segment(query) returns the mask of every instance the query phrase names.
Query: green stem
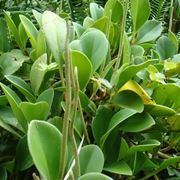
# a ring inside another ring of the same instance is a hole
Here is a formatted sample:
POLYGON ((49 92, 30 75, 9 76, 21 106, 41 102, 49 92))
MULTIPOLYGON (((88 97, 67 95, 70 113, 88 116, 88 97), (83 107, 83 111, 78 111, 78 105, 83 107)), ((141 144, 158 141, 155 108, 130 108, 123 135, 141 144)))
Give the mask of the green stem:
POLYGON ((60 180, 62 180, 64 175, 65 166, 66 162, 67 145, 68 133, 69 122, 71 111, 71 69, 70 52, 69 44, 70 28, 70 24, 71 23, 67 22, 67 32, 66 41, 65 48, 66 46, 65 53, 65 71, 66 89, 66 94, 65 92, 66 100, 66 106, 65 111, 63 124, 63 128, 62 132, 63 136, 61 149, 60 164, 60 180))
POLYGON ((72 117, 70 127, 70 138, 71 140, 74 153, 75 161, 76 162, 75 165, 75 176, 77 179, 80 175, 80 165, 78 153, 76 141, 74 134, 74 130, 76 117, 78 102, 79 96, 79 85, 77 72, 77 68, 75 66, 74 75, 74 80, 73 84, 74 92, 73 104, 72 111, 72 117))
POLYGON ((129 4, 129 0, 125 1, 127 2, 123 2, 123 6, 124 8, 122 21, 120 27, 120 35, 119 48, 118 52, 117 61, 115 65, 115 70, 118 70, 121 63, 123 49, 124 41, 124 34, 126 22, 126 18, 129 4))

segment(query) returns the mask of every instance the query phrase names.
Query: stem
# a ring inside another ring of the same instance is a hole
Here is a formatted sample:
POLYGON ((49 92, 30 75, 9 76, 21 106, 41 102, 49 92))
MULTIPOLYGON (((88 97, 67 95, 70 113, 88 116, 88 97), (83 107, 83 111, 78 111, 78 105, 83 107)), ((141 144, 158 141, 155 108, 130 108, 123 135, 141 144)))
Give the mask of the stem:
POLYGON ((120 35, 119 48, 118 52, 117 61, 115 65, 115 70, 119 70, 118 69, 121 63, 123 49, 124 41, 124 34, 126 22, 127 11, 128 11, 129 0, 125 1, 127 2, 123 2, 123 6, 124 8, 122 21, 120 27, 120 35))
POLYGON ((64 0, 61 0, 60 8, 60 12, 62 12, 63 6, 63 4, 64 0))
POLYGON ((70 137, 72 144, 73 149, 75 158, 75 176, 77 179, 80 175, 80 165, 78 153, 76 141, 74 134, 74 129, 76 117, 77 108, 78 104, 79 94, 79 84, 78 80, 77 67, 75 67, 74 74, 74 83, 73 81, 74 93, 73 106, 72 110, 73 109, 71 122, 70 127, 70 137))
POLYGON ((67 146, 68 132, 69 122, 71 110, 71 61, 69 43, 70 28, 70 24, 71 23, 67 22, 67 30, 66 41, 65 48, 66 46, 65 53, 65 71, 66 89, 66 94, 65 92, 66 100, 66 105, 64 117, 63 128, 62 132, 63 136, 61 149, 60 164, 60 180, 64 179, 63 178, 65 168, 66 160, 67 146))
POLYGON ((90 139, 87 131, 86 124, 84 118, 82 109, 80 99, 78 101, 78 107, 80 115, 81 121, 82 121, 85 134, 86 139, 89 145, 90 143, 90 139))
POLYGON ((174 8, 173 5, 173 1, 171 1, 170 14, 169 26, 168 31, 171 31, 172 27, 173 15, 174 8))

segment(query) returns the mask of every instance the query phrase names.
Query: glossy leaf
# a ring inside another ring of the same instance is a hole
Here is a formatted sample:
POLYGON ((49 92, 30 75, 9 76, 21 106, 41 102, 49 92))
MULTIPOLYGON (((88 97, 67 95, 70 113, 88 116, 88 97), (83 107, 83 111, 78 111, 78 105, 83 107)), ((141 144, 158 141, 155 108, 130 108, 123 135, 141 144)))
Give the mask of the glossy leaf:
POLYGON ((22 79, 16 76, 10 75, 6 75, 8 76, 5 76, 7 80, 11 82, 25 97, 27 100, 31 102, 35 102, 36 100, 35 96, 33 94, 32 90, 28 84, 22 79))
POLYGON ((94 145, 88 145, 84 146, 81 150, 79 155, 80 163, 81 173, 82 175, 87 173, 94 172, 99 172, 99 173, 103 170, 104 162, 104 156, 101 150, 98 146, 94 145))
POLYGON ((86 55, 83 53, 82 52, 73 50, 71 53, 72 61, 72 65, 73 71, 76 66, 77 68, 79 84, 81 90, 85 90, 84 89, 86 86, 88 82, 89 81, 92 74, 92 67, 91 63, 86 55))
POLYGON ((123 12, 124 10, 122 5, 120 1, 118 0, 111 0, 107 1, 107 2, 104 9, 104 14, 109 17, 110 15, 110 11, 112 11, 112 13, 111 18, 112 22, 116 23, 120 23, 122 20, 123 16, 123 12))
POLYGON ((62 135, 56 127, 47 122, 40 121, 36 120, 32 121, 29 126, 28 133, 27 138, 28 136, 28 146, 35 165, 42 176, 44 180, 55 180, 59 179, 59 172, 60 156, 62 137, 62 135), (51 150, 49 149, 51 146, 51 150))
POLYGON ((48 116, 49 112, 49 107, 48 103, 44 101, 41 101, 36 103, 24 102, 20 103, 19 107, 23 113, 25 118, 26 118, 27 122, 29 122, 33 120, 46 120, 48 116))
POLYGON ((151 127, 155 124, 155 123, 154 119, 149 115, 151 114, 146 113, 142 113, 140 114, 136 114, 128 118, 127 120, 120 124, 120 129, 125 132, 140 132, 150 128, 151 127))
POLYGON ((126 120, 130 117, 137 113, 135 110, 129 109, 123 109, 121 110, 112 116, 111 120, 110 121, 107 129, 105 133, 101 138, 101 146, 103 146, 109 134, 121 123, 126 120))
POLYGON ((65 47, 66 34, 67 32, 66 21, 54 13, 49 11, 45 11, 42 16, 42 26, 45 36, 46 40, 51 51, 53 55, 57 62, 61 61, 60 60, 65 47))
POLYGON ((95 72, 99 67, 106 59, 106 56, 108 52, 108 42, 105 36, 101 31, 94 29, 88 31, 81 36, 79 40, 72 41, 70 45, 72 49, 81 51, 81 52, 85 53, 91 62, 93 67, 93 72, 95 72))
POLYGON ((133 21, 133 29, 135 33, 148 19, 150 14, 150 5, 149 0, 132 0, 130 1, 131 5, 131 13, 133 21))
POLYGON ((84 175, 79 177, 77 180, 90 180, 94 179, 103 180, 111 180, 113 179, 103 174, 99 173, 88 173, 84 175))
POLYGON ((156 40, 161 34, 163 29, 160 22, 159 22, 155 20, 150 20, 146 22, 139 30, 137 34, 137 36, 136 43, 139 44, 152 41, 156 40))
POLYGON ((126 162, 122 161, 118 161, 120 162, 117 162, 110 164, 105 165, 104 170, 108 172, 122 175, 132 176, 132 174, 133 174, 131 169, 126 162))
POLYGON ((36 43, 38 32, 38 31, 34 25, 28 18, 23 15, 20 15, 20 18, 22 23, 24 27, 28 37, 30 40, 31 44, 34 49, 36 49, 36 43))
POLYGON ((29 168, 33 165, 33 161, 28 148, 27 140, 27 136, 24 136, 18 143, 16 150, 15 159, 15 167, 16 171, 21 171, 25 170, 29 168))
POLYGON ((101 106, 97 109, 96 114, 93 120, 92 124, 92 128, 93 134, 97 144, 100 144, 100 140, 102 136, 103 136, 107 129, 112 116, 113 116, 113 111, 106 107, 102 106, 101 106))
POLYGON ((139 95, 138 96, 135 92, 128 90, 124 90, 113 96, 111 102, 119 106, 124 108, 128 108, 136 111, 140 113, 143 111, 144 107, 143 102, 139 95))

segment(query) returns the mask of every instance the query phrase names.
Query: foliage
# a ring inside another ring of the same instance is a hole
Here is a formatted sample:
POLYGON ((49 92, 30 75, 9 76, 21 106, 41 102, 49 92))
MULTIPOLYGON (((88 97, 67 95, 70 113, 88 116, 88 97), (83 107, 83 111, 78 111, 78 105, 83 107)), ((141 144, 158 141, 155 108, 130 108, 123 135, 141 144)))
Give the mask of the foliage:
MULTIPOLYGON (((0 174, 0 179, 45 179, 49 180, 68 179, 72 178, 81 180, 92 179, 147 179, 152 177, 162 179, 179 178, 180 146, 180 82, 179 78, 180 68, 179 42, 176 36, 168 26, 168 32, 164 33, 160 17, 161 1, 155 14, 152 4, 156 1, 142 0, 133 0, 129 1, 117 0, 109 0, 103 8, 94 2, 90 3, 89 14, 86 18, 82 12, 83 23, 79 23, 72 13, 75 5, 68 1, 69 14, 47 11, 43 12, 37 8, 33 10, 31 15, 9 13, 8 11, 3 11, 4 17, 0 21, 0 54, 0 125, 1 129, 0 174), (132 23, 128 24, 128 17, 132 23)), ((172 18, 170 16, 168 24, 171 24, 172 18)), ((43 3, 38 7, 43 9, 43 3)), ((49 1, 43 1, 49 5, 49 1)))

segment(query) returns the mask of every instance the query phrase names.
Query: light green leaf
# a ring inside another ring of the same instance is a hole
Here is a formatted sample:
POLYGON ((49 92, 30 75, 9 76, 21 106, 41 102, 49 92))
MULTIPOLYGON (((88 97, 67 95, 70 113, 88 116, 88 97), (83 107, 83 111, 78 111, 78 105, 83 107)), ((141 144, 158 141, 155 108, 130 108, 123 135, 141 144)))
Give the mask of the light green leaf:
POLYGON ((29 85, 22 79, 16 76, 10 75, 6 75, 8 76, 5 76, 7 80, 11 82, 25 97, 28 101, 33 102, 37 101, 36 100, 35 95, 34 97, 33 92, 29 85))
POLYGON ((34 49, 36 49, 37 44, 36 43, 37 38, 38 34, 38 31, 34 25, 28 18, 23 15, 20 15, 20 18, 25 30, 27 35, 30 40, 31 44, 34 49))
POLYGON ((42 26, 42 14, 37 11, 33 9, 32 11, 34 16, 40 27, 42 26))
POLYGON ((94 172, 99 172, 99 173, 103 170, 104 162, 104 156, 101 150, 98 146, 94 145, 88 145, 84 146, 81 150, 79 155, 80 163, 81 173, 82 175, 87 173, 94 172))
POLYGON ((131 13, 133 21, 133 31, 135 32, 148 20, 150 13, 150 5, 149 0, 133 0, 129 1, 131 2, 131 13))
POLYGON ((167 168, 167 167, 175 164, 179 162, 180 162, 180 156, 175 156, 177 157, 172 157, 168 159, 165 160, 160 164, 159 169, 163 169, 167 168))
POLYGON ((75 31, 78 38, 80 38, 83 33, 84 33, 85 29, 84 30, 83 26, 76 22, 73 22, 73 26, 75 31))
POLYGON ((79 40, 72 41, 70 45, 72 49, 81 51, 81 52, 85 53, 91 62, 93 67, 93 72, 95 72, 103 62, 104 60, 105 62, 108 51, 108 42, 105 35, 99 30, 93 29, 91 29, 83 34, 80 38, 79 40))
POLYGON ((31 122, 29 126, 28 133, 27 138, 28 136, 28 146, 35 165, 38 170, 42 176, 44 180, 58 180, 59 178, 59 174, 60 156, 62 139, 62 135, 56 127, 47 122, 35 120, 31 122))
POLYGON ((27 35, 24 27, 22 23, 20 22, 19 26, 18 27, 18 31, 20 40, 22 45, 22 49, 20 50, 24 51, 25 48, 28 40, 28 36, 27 35))
POLYGON ((71 50, 72 62, 73 71, 75 67, 77 67, 78 77, 80 89, 83 90, 86 86, 92 74, 92 67, 91 63, 88 58, 85 54, 80 52, 81 51, 77 51, 73 50, 72 52, 71 50))
POLYGON ((101 19, 99 18, 103 17, 104 13, 104 9, 99 5, 95 3, 90 3, 90 12, 91 16, 94 20, 101 19))
POLYGON ((46 40, 51 51, 57 63, 58 62, 59 62, 61 58, 63 52, 65 48, 66 33, 67 33, 66 21, 60 17, 56 14, 52 12, 48 11, 45 11, 42 16, 42 26, 46 40))
POLYGON ((178 40, 176 36, 173 32, 169 31, 168 33, 168 37, 173 43, 176 49, 176 53, 178 53, 179 49, 179 44, 178 40))
POLYGON ((146 22, 139 30, 137 34, 137 36, 136 43, 139 44, 152 41, 156 40, 161 34, 163 29, 161 23, 155 20, 150 20, 146 22))
POLYGON ((48 103, 44 101, 41 101, 36 103, 24 102, 20 103, 19 107, 23 113, 25 118, 26 118, 27 122, 29 122, 33 120, 46 120, 49 114, 49 107, 48 103))
POLYGON ((120 162, 117 162, 105 165, 105 167, 103 169, 108 172, 118 174, 129 176, 132 176, 132 171, 131 169, 126 162, 122 161, 118 161, 120 162))
POLYGON ((131 56, 135 57, 133 58, 139 57, 143 57, 145 51, 144 48, 138 45, 132 45, 131 48, 131 56))
POLYGON ((113 179, 105 175, 100 173, 96 173, 92 172, 93 173, 88 173, 84 175, 79 177, 77 180, 94 180, 92 179, 96 180, 94 179, 99 180, 113 180, 113 179))
POLYGON ((140 132, 150 128, 151 127, 155 124, 155 123, 154 119, 149 115, 151 114, 145 113, 144 112, 140 114, 139 113, 132 116, 127 119, 127 120, 120 124, 120 129, 125 132, 140 132))

